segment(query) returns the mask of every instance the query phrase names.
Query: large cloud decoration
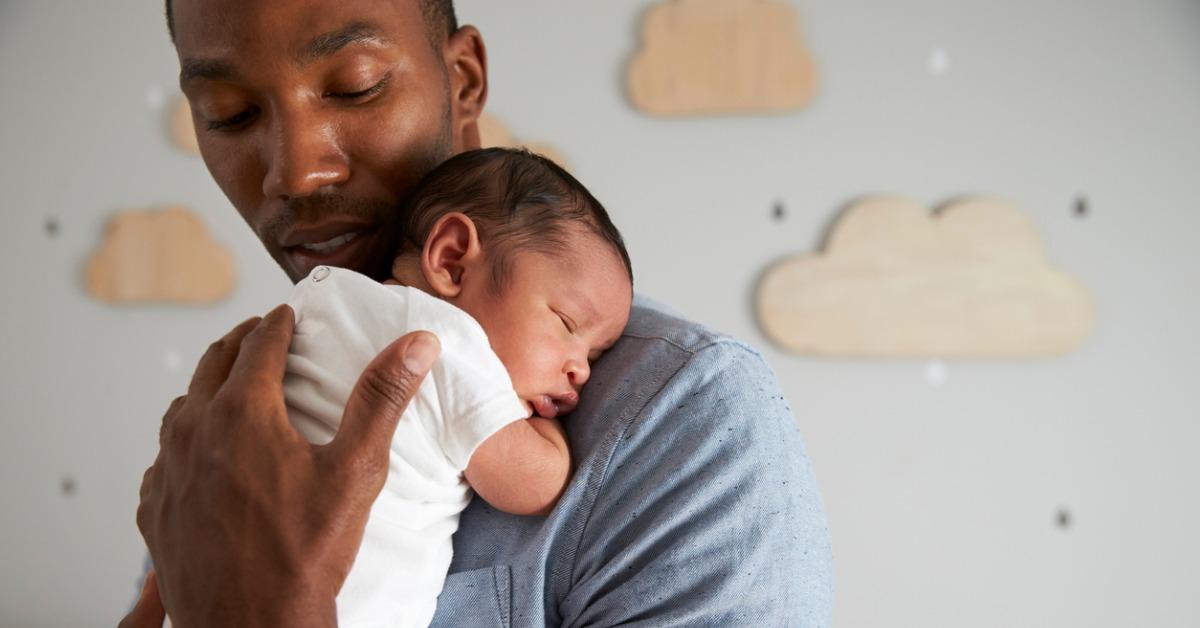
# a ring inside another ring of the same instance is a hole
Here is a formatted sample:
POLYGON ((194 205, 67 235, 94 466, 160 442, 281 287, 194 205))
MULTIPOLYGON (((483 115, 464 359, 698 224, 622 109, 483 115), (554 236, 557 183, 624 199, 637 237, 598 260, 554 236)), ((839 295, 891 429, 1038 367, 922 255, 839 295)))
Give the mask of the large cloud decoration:
POLYGON ((144 303, 151 302, 189 304, 213 303, 224 299, 232 290, 235 274, 233 258, 226 248, 213 241, 202 221, 191 211, 181 207, 170 207, 157 210, 137 210, 122 212, 109 221, 101 248, 87 261, 86 282, 89 292, 99 300, 114 303, 144 303))
POLYGON ((760 323, 768 335, 785 348, 805 354, 868 357, 1011 358, 1059 355, 1075 348, 1089 335, 1094 319, 1092 300, 1081 282, 1047 265, 1038 234, 1032 224, 1013 206, 994 200, 970 199, 954 203, 935 213, 905 199, 875 198, 853 205, 836 221, 823 253, 789 258, 767 271, 759 285, 758 304, 760 323))
POLYGON ((648 11, 643 24, 642 48, 635 56, 628 70, 628 93, 635 106, 649 113, 664 115, 690 115, 716 113, 788 111, 803 107, 815 94, 816 72, 811 55, 800 40, 797 15, 789 2, 777 0, 667 0, 648 11))

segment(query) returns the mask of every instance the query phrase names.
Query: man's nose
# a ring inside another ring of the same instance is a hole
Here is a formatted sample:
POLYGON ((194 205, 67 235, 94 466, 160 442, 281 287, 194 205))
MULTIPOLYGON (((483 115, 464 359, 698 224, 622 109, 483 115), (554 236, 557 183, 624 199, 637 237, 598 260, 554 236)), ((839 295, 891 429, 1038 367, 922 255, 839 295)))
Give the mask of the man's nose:
POLYGON ((268 197, 290 198, 308 196, 325 186, 334 185, 346 181, 349 176, 348 160, 340 145, 335 127, 328 121, 315 116, 298 113, 285 113, 276 117, 271 126, 270 134, 265 144, 263 157, 266 162, 266 174, 263 181, 263 193, 268 197))
POLYGON ((577 390, 585 384, 590 375, 590 366, 587 360, 569 359, 564 368, 571 386, 577 390))

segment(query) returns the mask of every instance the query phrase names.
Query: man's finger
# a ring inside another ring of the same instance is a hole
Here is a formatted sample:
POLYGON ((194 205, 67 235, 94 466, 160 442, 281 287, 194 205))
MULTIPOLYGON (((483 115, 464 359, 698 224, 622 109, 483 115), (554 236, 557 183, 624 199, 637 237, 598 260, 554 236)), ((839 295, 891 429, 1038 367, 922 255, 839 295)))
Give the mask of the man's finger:
POLYGON ((130 612, 120 623, 118 628, 161 628, 166 615, 160 596, 154 571, 152 570, 147 573, 143 586, 142 592, 134 607, 130 612))
POLYGON ((253 395, 277 397, 282 404, 283 397, 282 384, 294 326, 294 313, 289 305, 281 305, 272 310, 259 323, 241 342, 241 348, 231 368, 227 381, 238 389, 253 391, 253 395))
POLYGON ((440 353, 440 344, 435 335, 419 330, 402 337, 383 350, 368 366, 359 379, 347 403, 339 430, 328 449, 329 453, 339 459, 354 459, 369 465, 380 463, 385 469, 388 450, 400 417, 440 353))
POLYGON ((218 341, 212 343, 198 363, 189 386, 188 394, 203 399, 211 398, 227 378, 230 370, 238 354, 243 338, 258 325, 261 319, 256 316, 239 324, 218 341))

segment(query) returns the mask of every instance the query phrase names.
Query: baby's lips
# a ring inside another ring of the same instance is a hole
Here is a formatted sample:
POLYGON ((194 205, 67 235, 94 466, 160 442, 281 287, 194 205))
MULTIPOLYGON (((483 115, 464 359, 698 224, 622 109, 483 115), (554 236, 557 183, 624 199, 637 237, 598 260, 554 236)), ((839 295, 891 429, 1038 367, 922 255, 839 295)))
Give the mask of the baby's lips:
POLYGON ((528 402, 532 407, 535 414, 544 418, 553 418, 567 414, 574 410, 578 403, 578 394, 573 391, 565 393, 546 395, 539 395, 528 402))
POLYGON ((558 405, 547 395, 540 395, 531 400, 535 414, 543 418, 555 418, 559 411, 558 405))
POLYGON ((554 399, 557 406, 559 415, 565 415, 570 413, 578 406, 579 397, 577 393, 574 391, 560 395, 556 395, 554 399))

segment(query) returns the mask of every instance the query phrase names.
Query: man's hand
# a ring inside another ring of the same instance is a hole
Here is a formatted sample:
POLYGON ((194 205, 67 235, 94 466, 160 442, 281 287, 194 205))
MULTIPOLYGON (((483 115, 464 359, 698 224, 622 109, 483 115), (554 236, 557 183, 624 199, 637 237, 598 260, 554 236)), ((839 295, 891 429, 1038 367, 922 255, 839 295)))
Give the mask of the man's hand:
POLYGON ((281 386, 295 319, 290 308, 281 305, 264 318, 247 320, 211 346, 198 365, 186 396, 174 400, 163 419, 159 455, 144 477, 137 521, 153 559, 155 576, 137 606, 122 625, 152 625, 158 596, 176 626, 336 626, 335 598, 356 556, 370 508, 386 480, 389 446, 399 418, 440 350, 435 336, 417 331, 394 342, 367 367, 352 393, 336 438, 325 446, 312 446, 289 424, 281 386))

